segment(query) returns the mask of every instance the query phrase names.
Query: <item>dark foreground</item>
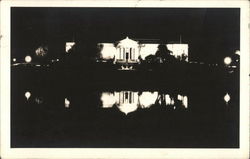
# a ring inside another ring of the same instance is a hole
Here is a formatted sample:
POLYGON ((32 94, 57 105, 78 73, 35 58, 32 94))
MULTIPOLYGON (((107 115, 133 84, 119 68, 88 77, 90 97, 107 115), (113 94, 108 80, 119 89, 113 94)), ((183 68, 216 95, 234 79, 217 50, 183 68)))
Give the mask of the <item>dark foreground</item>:
POLYGON ((155 72, 145 71, 117 71, 113 72, 97 71, 89 71, 83 72, 67 68, 54 70, 38 68, 13 67, 11 77, 11 147, 28 147, 32 148, 41 147, 49 147, 110 148, 191 148, 234 148, 239 147, 239 87, 238 74, 222 72, 215 69, 205 69, 201 68, 194 71, 189 71, 184 77, 183 72, 174 71, 172 72, 161 71, 155 72))

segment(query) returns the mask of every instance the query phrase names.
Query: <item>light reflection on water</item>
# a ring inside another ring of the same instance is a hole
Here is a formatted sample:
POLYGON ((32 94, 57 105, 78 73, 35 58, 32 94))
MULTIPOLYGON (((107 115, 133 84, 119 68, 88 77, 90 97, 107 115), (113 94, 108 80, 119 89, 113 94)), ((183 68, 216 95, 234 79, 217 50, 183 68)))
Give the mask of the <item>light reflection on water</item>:
POLYGON ((42 104, 43 102, 43 98, 41 97, 37 97, 36 96, 35 101, 37 104, 42 104))
POLYGON ((70 102, 66 97, 64 100, 65 108, 69 108, 70 106, 70 102))
POLYGON ((225 96, 224 95, 224 100, 226 103, 227 105, 230 100, 231 99, 229 94, 227 92, 225 96))
POLYGON ((155 105, 158 105, 167 107, 171 107, 174 109, 178 107, 188 108, 188 98, 186 95, 174 94, 168 94, 156 92, 143 92, 125 91, 122 91, 118 92, 114 92, 112 93, 108 92, 104 92, 101 94, 102 108, 111 108, 115 106, 122 112, 126 114, 127 115, 128 113, 136 111, 136 110, 141 108, 142 109, 149 108, 155 105))
MULTIPOLYGON (((119 111, 127 115, 128 114, 137 110, 141 110, 150 108, 160 106, 160 108, 165 108, 174 110, 177 109, 179 110, 182 109, 184 110, 189 108, 188 101, 189 98, 188 95, 181 94, 177 93, 165 93, 158 91, 151 91, 153 92, 147 91, 114 91, 112 92, 99 92, 101 96, 97 96, 96 95, 95 100, 100 100, 101 102, 101 108, 107 109, 114 108, 118 108, 119 111)), ((53 101, 43 97, 44 96, 34 94, 34 91, 32 97, 31 96, 31 91, 25 91, 24 95, 27 101, 32 102, 32 100, 36 104, 40 105, 45 103, 45 100, 50 100, 47 102, 53 102, 53 101)), ((60 100, 63 104, 63 108, 69 109, 71 105, 71 100, 75 101, 77 98, 74 100, 68 97, 63 96, 60 100)), ((227 94, 222 95, 222 97, 221 101, 224 101, 227 106, 231 100, 231 96, 228 92, 224 92, 227 94)), ((88 97, 84 100, 89 101, 88 97)))
MULTIPOLYGON (((207 141, 215 143, 220 142, 227 138, 225 142, 235 140, 239 137, 234 129, 238 127, 237 122, 238 118, 237 105, 234 102, 237 97, 231 92, 225 90, 208 93, 202 91, 191 93, 183 91, 167 90, 158 91, 141 90, 119 91, 123 89, 114 91, 106 90, 90 90, 78 91, 81 89, 70 91, 63 91, 59 89, 47 89, 43 90, 39 89, 26 88, 19 92, 15 92, 12 104, 13 109, 12 114, 13 120, 12 125, 12 131, 17 139, 15 144, 26 144, 31 147, 24 136, 30 137, 30 141, 36 141, 35 136, 47 136, 42 138, 46 145, 50 145, 52 139, 56 138, 58 142, 64 139, 64 141, 73 141, 87 147, 83 141, 101 141, 100 145, 94 147, 101 147, 107 143, 106 147, 119 147, 119 143, 124 143, 124 147, 132 147, 138 143, 143 143, 140 147, 144 147, 144 143, 149 142, 147 147, 153 146, 158 147, 159 143, 164 147, 174 147, 179 145, 172 145, 171 141, 181 143, 185 140, 183 147, 190 143, 198 143, 198 147, 207 141), (29 100, 27 100, 25 94, 28 90, 30 94, 29 100), (112 136, 109 139, 110 143, 106 141, 108 136, 112 136), (226 134, 226 137, 221 138, 221 134, 226 134), (196 141, 192 141, 201 135, 196 141), (133 138, 133 144, 129 141, 133 138), (232 123, 228 124, 229 120, 232 123)), ((40 139, 36 144, 40 146, 40 139)))
POLYGON ((25 91, 25 96, 28 101, 29 99, 31 95, 31 94, 28 90, 26 93, 25 91))

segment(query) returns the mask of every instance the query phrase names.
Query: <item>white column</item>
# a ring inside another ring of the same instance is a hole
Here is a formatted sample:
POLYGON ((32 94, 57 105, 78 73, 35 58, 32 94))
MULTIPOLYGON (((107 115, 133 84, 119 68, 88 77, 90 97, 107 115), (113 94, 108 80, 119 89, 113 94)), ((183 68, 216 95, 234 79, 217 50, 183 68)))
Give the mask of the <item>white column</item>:
POLYGON ((133 53, 133 60, 135 60, 135 49, 134 47, 132 51, 133 53))
POLYGON ((139 49, 135 48, 134 49, 134 54, 136 61, 138 59, 137 50, 139 49))
POLYGON ((124 48, 120 48, 122 49, 122 53, 121 56, 122 54, 121 59, 125 58, 124 57, 124 48))
POLYGON ((122 59, 122 48, 120 46, 120 59, 122 59))

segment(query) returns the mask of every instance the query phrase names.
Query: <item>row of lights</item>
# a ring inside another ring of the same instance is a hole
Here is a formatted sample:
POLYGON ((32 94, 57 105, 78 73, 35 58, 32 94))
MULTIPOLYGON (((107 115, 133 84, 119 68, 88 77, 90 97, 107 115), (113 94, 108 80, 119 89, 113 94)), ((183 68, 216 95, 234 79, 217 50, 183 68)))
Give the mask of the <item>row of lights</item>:
MULTIPOLYGON (((25 58, 25 62, 28 63, 30 63, 32 61, 32 57, 30 56, 26 56, 25 58)), ((15 62, 18 60, 15 58, 13 58, 12 61, 15 62)), ((57 61, 58 63, 59 59, 55 59, 57 60, 52 60, 52 62, 55 61, 57 61)))
MULTIPOLYGON (((224 62, 226 65, 230 65, 232 62, 232 58, 230 57, 226 57, 224 58, 224 62)), ((26 63, 30 63, 32 60, 31 55, 30 57, 29 55, 25 57, 25 61, 26 63)), ((16 58, 13 58, 13 62, 16 62, 16 58)), ((196 62, 189 62, 192 63, 198 63, 196 62)), ((59 59, 56 59, 56 61, 59 61, 59 59)), ((201 62, 200 64, 205 64, 201 62)))
MULTIPOLYGON (((30 57, 29 55, 25 57, 25 61, 26 63, 30 63, 32 60, 31 55, 30 57)), ((13 58, 12 61, 15 62, 18 60, 15 58, 13 58)))
MULTIPOLYGON (((227 106, 230 100, 231 99, 229 94, 227 92, 225 96, 224 97, 224 101, 226 102, 227 106)), ((70 102, 68 98, 65 98, 64 100, 65 108, 69 108, 70 106, 70 102)), ((28 90, 26 93, 25 91, 25 96, 28 101, 31 96, 31 94, 28 90)), ((36 101, 40 103, 41 102, 43 101, 38 100, 40 101, 36 101)), ((176 107, 173 108, 176 109, 176 107)))
MULTIPOLYGON (((224 60, 224 64, 229 65, 232 63, 232 58, 230 57, 225 57, 224 60)), ((195 62, 191 61, 188 63, 194 63, 199 64, 197 63, 201 64, 204 64, 204 62, 195 62)), ((216 65, 217 65, 217 64, 216 63, 216 65)))
MULTIPOLYGON (((225 57, 224 60, 224 64, 226 65, 230 65, 232 62, 232 58, 230 57, 225 57)), ((201 63, 197 62, 195 62, 192 61, 188 63, 194 63, 198 64, 199 63, 199 64, 204 64, 204 62, 199 62, 201 63)), ((214 64, 217 65, 219 64, 214 64)), ((209 65, 210 65, 210 64, 209 63, 209 65)))
MULTIPOLYGON (((67 98, 64 99, 65 108, 69 108, 70 106, 70 100, 67 98)), ((24 95, 27 100, 28 101, 31 96, 31 92, 27 91, 27 93, 26 91, 24 95)), ((36 101, 40 103, 41 102, 38 98, 37 100, 38 100, 40 101, 36 101)))

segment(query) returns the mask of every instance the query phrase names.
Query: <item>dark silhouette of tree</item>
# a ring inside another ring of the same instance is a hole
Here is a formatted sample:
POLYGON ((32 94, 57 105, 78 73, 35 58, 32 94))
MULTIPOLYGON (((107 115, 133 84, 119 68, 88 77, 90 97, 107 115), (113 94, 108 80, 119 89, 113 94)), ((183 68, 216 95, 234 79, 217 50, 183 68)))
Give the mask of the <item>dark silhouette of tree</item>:
POLYGON ((157 98, 155 102, 155 105, 167 106, 166 105, 165 93, 161 92, 159 92, 157 98))
POLYGON ((74 45, 68 50, 68 54, 74 54, 75 52, 75 50, 76 46, 74 45))
POLYGON ((176 62, 176 58, 172 55, 172 51, 168 50, 166 46, 167 45, 161 44, 158 47, 158 49, 156 53, 154 54, 156 55, 149 55, 146 57, 145 58, 146 63, 172 63, 176 62))
POLYGON ((239 66, 240 62, 240 55, 235 53, 232 55, 231 54, 232 61, 232 65, 234 65, 239 66))
POLYGON ((142 57, 141 56, 140 54, 138 58, 140 60, 138 61, 143 61, 142 57))
POLYGON ((162 44, 161 43, 158 47, 158 49, 155 55, 157 58, 162 59, 160 60, 164 62, 163 63, 169 62, 167 63, 172 63, 176 60, 174 56, 170 54, 172 54, 172 53, 171 51, 167 49, 166 45, 162 44))
POLYGON ((155 56, 151 54, 151 55, 146 56, 145 59, 146 63, 154 63, 156 61, 156 57, 155 56))
POLYGON ((35 61, 40 63, 43 64, 47 63, 48 61, 48 51, 49 53, 48 46, 43 44, 41 45, 40 46, 36 48, 35 53, 34 59, 35 61))
POLYGON ((104 45, 103 44, 99 44, 98 46, 97 44, 97 57, 95 58, 100 59, 102 59, 102 54, 101 53, 103 49, 104 45))
POLYGON ((187 59, 187 55, 185 55, 184 52, 181 56, 181 61, 185 61, 187 59))

